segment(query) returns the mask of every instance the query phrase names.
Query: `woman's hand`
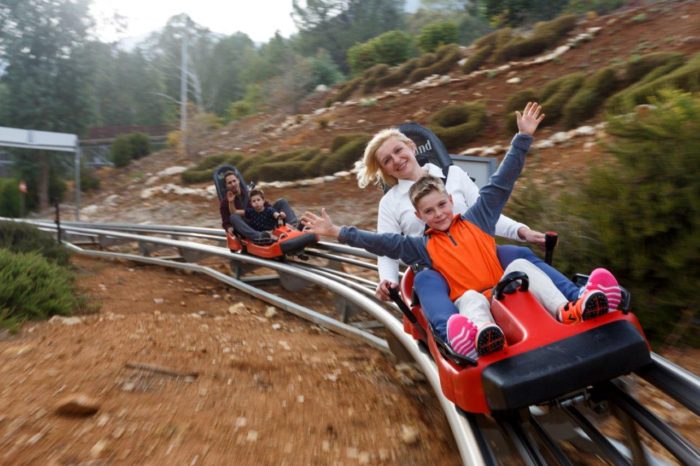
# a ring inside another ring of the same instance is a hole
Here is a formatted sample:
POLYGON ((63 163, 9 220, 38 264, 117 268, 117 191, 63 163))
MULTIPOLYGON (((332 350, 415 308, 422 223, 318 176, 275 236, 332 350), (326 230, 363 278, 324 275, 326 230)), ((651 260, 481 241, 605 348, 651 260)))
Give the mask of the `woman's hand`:
POLYGON ((542 108, 537 102, 528 102, 522 114, 516 110, 516 119, 519 133, 532 136, 536 130, 538 126, 545 116, 542 112, 541 114, 542 108))
POLYGON ((390 301, 391 299, 389 293, 389 288, 394 288, 398 286, 398 284, 387 280, 381 280, 378 284, 376 288, 375 293, 376 298, 382 301, 390 301))
POLYGON ((226 196, 228 202, 233 202, 235 199, 235 194, 231 191, 227 191, 226 196))
POLYGON ((340 228, 333 224, 325 209, 322 209, 320 217, 310 212, 307 212, 302 216, 301 221, 305 227, 304 231, 318 235, 332 237, 337 239, 340 232, 340 228))
POLYGON ((538 245, 544 248, 545 242, 545 234, 534 230, 532 230, 527 227, 522 227, 518 229, 518 234, 519 238, 529 243, 538 245))

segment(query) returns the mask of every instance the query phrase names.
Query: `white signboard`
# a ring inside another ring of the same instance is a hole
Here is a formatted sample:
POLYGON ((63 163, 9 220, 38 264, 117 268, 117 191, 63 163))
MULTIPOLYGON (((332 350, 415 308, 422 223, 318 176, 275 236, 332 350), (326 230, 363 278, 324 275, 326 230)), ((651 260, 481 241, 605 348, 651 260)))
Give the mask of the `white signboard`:
POLYGON ((470 176, 474 180, 476 185, 480 188, 487 184, 490 177, 495 171, 497 168, 497 159, 493 157, 481 157, 461 155, 451 155, 453 162, 470 176))

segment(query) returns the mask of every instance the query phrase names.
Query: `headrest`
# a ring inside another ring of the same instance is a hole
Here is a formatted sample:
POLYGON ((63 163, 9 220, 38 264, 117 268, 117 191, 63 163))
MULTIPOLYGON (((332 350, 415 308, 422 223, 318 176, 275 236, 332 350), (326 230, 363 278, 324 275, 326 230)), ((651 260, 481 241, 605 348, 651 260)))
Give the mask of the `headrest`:
POLYGON ((414 122, 411 122, 400 125, 398 129, 415 143, 417 148, 416 154, 416 158, 421 166, 429 162, 441 168, 446 175, 449 167, 453 162, 445 146, 439 138, 429 129, 414 122))
POLYGON ((240 187, 244 206, 248 204, 249 189, 242 175, 238 169, 231 165, 221 165, 215 169, 213 176, 218 196, 220 200, 223 200, 227 191, 224 178, 225 173, 231 171, 235 173, 239 180, 240 187))

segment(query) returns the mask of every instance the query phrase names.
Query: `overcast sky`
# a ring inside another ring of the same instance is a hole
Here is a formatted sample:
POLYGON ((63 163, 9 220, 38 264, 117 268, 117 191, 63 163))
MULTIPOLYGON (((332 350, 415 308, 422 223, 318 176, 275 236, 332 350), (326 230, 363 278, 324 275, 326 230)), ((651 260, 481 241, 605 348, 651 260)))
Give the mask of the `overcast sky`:
POLYGON ((267 42, 278 30, 284 37, 288 37, 297 30, 290 16, 292 9, 292 0, 117 0, 92 0, 91 12, 97 21, 97 35, 100 40, 108 42, 130 37, 140 37, 163 27, 169 18, 180 13, 186 13, 198 24, 216 32, 228 35, 238 31, 244 32, 256 42, 267 42), (124 16, 128 26, 122 31, 116 31, 114 26, 110 26, 107 20, 116 13, 124 16))

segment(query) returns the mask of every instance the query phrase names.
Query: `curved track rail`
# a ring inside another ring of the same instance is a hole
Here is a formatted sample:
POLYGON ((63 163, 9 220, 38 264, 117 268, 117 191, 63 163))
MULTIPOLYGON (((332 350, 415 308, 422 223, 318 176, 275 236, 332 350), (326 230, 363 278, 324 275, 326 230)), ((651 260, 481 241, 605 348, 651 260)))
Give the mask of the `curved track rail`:
MULTIPOLYGON (((557 441, 564 439, 579 449, 591 452, 609 464, 660 465, 669 464, 648 453, 636 430, 640 426, 682 464, 700 465, 700 453, 698 449, 629 395, 622 381, 612 381, 546 406, 488 417, 463 413, 442 395, 437 369, 426 349, 405 333, 397 315, 373 300, 374 281, 340 271, 342 263, 374 271, 377 266, 365 260, 375 256, 358 249, 331 243, 320 243, 306 254, 329 262, 330 266, 298 261, 271 261, 244 254, 230 253, 226 248, 209 244, 226 242, 224 232, 215 229, 162 225, 63 223, 59 227, 50 221, 30 221, 41 229, 55 232, 75 253, 110 259, 123 259, 194 271, 208 275, 235 288, 342 335, 358 339, 382 351, 389 352, 389 342, 366 330, 362 322, 351 325, 272 294, 254 285, 271 277, 244 277, 245 268, 263 267, 275 271, 283 287, 294 291, 311 282, 332 292, 353 309, 371 316, 386 332, 417 364, 434 390, 451 428, 463 463, 470 465, 524 464, 528 465, 573 464, 557 441), (606 437, 591 420, 603 403, 609 404, 628 435, 627 446, 606 437), (218 257, 228 261, 236 272, 234 277, 196 263, 205 257, 218 257), (110 252, 103 249, 119 243, 137 243, 139 254, 110 252), (150 257, 156 250, 177 250, 174 256, 150 257)), ((694 413, 700 416, 700 378, 653 353, 653 363, 637 374, 694 413)))

